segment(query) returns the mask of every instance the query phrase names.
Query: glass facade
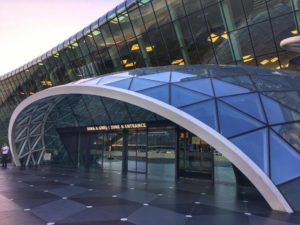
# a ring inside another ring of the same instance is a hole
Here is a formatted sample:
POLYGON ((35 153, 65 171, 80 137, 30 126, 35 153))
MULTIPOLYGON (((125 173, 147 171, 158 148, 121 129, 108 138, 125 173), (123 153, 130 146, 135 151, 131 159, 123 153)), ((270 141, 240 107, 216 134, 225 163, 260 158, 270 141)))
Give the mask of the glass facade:
MULTIPOLYGON (((81 81, 80 85, 96 85, 100 88, 109 86, 141 94, 163 102, 184 112, 208 125, 237 146, 280 188, 300 178, 300 140, 297 136, 300 132, 300 111, 295 104, 300 98, 300 77, 297 72, 283 71, 253 67, 200 65, 192 66, 174 66, 139 69, 115 74, 103 77, 92 78, 81 81)), ((139 107, 120 101, 109 98, 97 96, 73 94, 65 94, 41 99, 31 104, 20 113, 14 125, 12 140, 15 145, 19 158, 26 164, 38 164, 45 151, 50 152, 59 160, 63 161, 68 157, 57 131, 62 128, 92 126, 96 124, 117 124, 147 122, 156 122, 160 123, 166 119, 158 115, 139 107)), ((179 166, 187 171, 192 170, 195 166, 202 171, 210 171, 213 167, 213 160, 209 161, 211 150, 195 136, 189 133, 190 137, 178 137, 181 156, 179 166), (205 163, 199 167, 198 163, 200 158, 206 158, 205 163)), ((124 137, 119 147, 115 144, 114 158, 119 157, 125 153, 120 151, 120 146, 131 146, 128 150, 128 156, 132 161, 129 166, 133 170, 138 170, 138 163, 146 159, 150 162, 157 162, 156 153, 151 151, 153 145, 157 151, 158 146, 166 145, 166 142, 158 143, 156 138, 151 139, 151 132, 156 135, 162 135, 161 131, 148 130, 148 148, 147 153, 136 150, 141 148, 141 144, 138 140, 139 136, 137 132, 130 132, 126 140, 128 144, 124 145, 124 137)), ((119 135, 115 133, 105 138, 110 140, 119 135)), ((174 148, 171 143, 168 148, 171 156, 174 148)), ((294 195, 285 188, 286 196, 294 195)), ((300 205, 296 204, 292 206, 299 211, 300 205)), ((105 154, 111 154, 109 148, 105 154)))
POLYGON ((300 23, 300 2, 295 0, 177 0, 127 0, 113 10, 56 47, 31 62, 0 78, 0 136, 7 137, 8 122, 13 111, 19 103, 27 97, 43 89, 89 77, 97 76, 106 73, 143 67, 152 67, 166 65, 212 64, 238 64, 253 65, 278 69, 284 69, 289 66, 288 61, 296 55, 280 49, 279 43, 282 39, 298 34, 300 23))

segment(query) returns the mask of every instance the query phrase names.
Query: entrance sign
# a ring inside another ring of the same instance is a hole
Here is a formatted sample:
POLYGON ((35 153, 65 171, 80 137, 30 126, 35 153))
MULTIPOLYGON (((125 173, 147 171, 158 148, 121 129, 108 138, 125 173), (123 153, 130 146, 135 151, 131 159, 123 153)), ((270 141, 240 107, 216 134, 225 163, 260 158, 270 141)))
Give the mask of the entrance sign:
POLYGON ((132 123, 128 124, 124 124, 106 125, 92 126, 86 127, 86 131, 88 132, 103 131, 115 130, 128 129, 136 129, 147 128, 147 127, 146 123, 132 123))

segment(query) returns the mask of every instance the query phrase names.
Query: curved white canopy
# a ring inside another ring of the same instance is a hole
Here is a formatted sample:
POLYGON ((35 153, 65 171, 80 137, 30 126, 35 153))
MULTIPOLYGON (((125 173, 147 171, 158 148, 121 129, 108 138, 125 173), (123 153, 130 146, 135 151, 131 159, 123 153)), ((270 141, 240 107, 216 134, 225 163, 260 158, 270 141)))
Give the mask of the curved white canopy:
MULTIPOLYGON (((175 123, 193 133, 205 141, 220 152, 242 172, 253 184, 262 195, 271 207, 275 210, 291 213, 292 209, 278 189, 266 174, 240 149, 219 133, 199 120, 177 108, 151 97, 132 91, 99 84, 100 83, 106 84, 105 77, 93 83, 93 79, 89 79, 89 82, 81 81, 70 84, 59 86, 44 90, 29 97, 22 102, 15 110, 10 120, 9 127, 9 141, 12 148, 12 154, 14 162, 18 167, 20 164, 15 144, 14 128, 19 115, 25 110, 36 103, 52 96, 57 99, 61 96, 76 94, 100 96, 109 98, 129 103, 148 110, 157 114, 175 123)), ((120 77, 115 80, 120 80, 125 78, 120 77)), ((57 101, 52 99, 53 102, 57 101)))

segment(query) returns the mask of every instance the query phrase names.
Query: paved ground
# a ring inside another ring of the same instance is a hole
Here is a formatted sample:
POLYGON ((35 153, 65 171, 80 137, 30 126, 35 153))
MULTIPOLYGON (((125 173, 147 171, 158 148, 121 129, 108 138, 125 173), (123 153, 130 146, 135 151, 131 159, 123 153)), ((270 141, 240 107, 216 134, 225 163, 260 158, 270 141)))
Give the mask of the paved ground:
POLYGON ((300 224, 300 214, 289 215, 272 211, 256 192, 250 189, 237 189, 231 183, 219 182, 214 185, 206 182, 184 179, 177 182, 170 178, 159 177, 130 173, 123 175, 117 172, 83 171, 69 168, 44 166, 37 168, 26 169, 10 168, 0 170, 0 225, 38 225, 42 224, 81 225, 113 225, 117 224, 124 225, 134 224, 139 225, 243 225, 287 225, 300 224))

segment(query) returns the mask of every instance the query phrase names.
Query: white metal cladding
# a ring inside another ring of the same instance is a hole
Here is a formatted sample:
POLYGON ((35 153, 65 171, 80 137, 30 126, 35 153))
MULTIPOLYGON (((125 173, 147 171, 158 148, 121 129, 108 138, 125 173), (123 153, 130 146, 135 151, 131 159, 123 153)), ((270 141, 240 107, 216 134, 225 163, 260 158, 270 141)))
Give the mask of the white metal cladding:
POLYGON ((27 160, 31 160, 38 164, 40 158, 45 148, 43 141, 43 130, 37 134, 37 140, 32 142, 32 138, 29 134, 35 132, 36 128, 35 122, 39 121, 40 126, 45 126, 44 122, 49 114, 50 108, 54 106, 63 96, 75 94, 101 96, 129 103, 148 110, 157 114, 171 121, 188 130, 201 138, 221 153, 238 168, 254 185, 274 210, 284 211, 291 213, 293 210, 268 176, 240 149, 219 133, 199 120, 194 117, 175 107, 151 97, 132 91, 105 85, 105 84, 125 79, 131 76, 124 72, 123 74, 97 78, 93 78, 47 89, 29 97, 18 106, 12 115, 9 126, 9 139, 12 150, 14 162, 18 167, 20 164, 19 158, 26 156, 27 160), (29 148, 27 154, 23 150, 27 144, 27 148, 29 148), (39 152, 37 157, 34 156, 35 152, 39 152), (25 131, 26 135, 22 140, 23 134, 25 131), (39 115, 35 121, 33 118, 39 115), (20 141, 24 144, 19 145, 20 141), (41 145, 35 144, 40 142, 41 145))

